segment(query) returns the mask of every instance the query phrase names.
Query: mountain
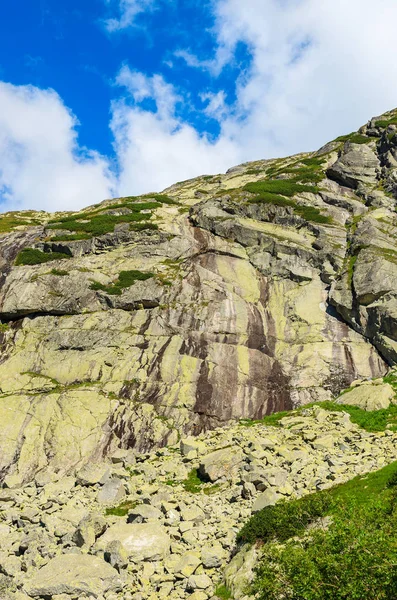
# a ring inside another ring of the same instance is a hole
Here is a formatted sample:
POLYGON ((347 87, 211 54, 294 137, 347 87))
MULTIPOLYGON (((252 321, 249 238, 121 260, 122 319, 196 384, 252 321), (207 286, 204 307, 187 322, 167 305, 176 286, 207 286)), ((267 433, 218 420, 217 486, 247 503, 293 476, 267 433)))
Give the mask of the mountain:
POLYGON ((243 164, 222 175, 204 176, 175 184, 161 193, 107 200, 76 213, 14 212, 0 215, 0 596, 5 599, 124 600, 248 598, 247 583, 253 579, 258 598, 296 598, 302 584, 316 590, 340 588, 339 598, 348 598, 353 588, 344 565, 357 564, 349 552, 358 551, 362 570, 354 568, 354 594, 364 600, 394 597, 396 588, 387 566, 395 563, 392 530, 397 466, 397 369, 397 114, 395 110, 375 118, 355 132, 332 141, 316 152, 243 164), (336 551, 334 565, 321 580, 311 579, 313 561, 336 551), (315 517, 324 519, 323 533, 309 535, 314 549, 295 541, 306 524, 316 525, 315 517), (269 538, 288 542, 285 552, 278 544, 259 550, 269 538), (332 518, 344 544, 332 545, 332 518), (344 503, 355 494, 360 507, 344 503), (301 568, 304 545, 308 569, 301 568), (321 494, 332 487, 328 501, 321 494), (365 479, 350 480, 375 471, 365 479), (256 577, 252 570, 261 561, 256 577))
POLYGON ((180 436, 283 410, 310 402, 330 399, 357 379, 382 377, 397 360, 397 215, 397 110, 372 119, 357 132, 335 139, 316 152, 243 164, 222 175, 206 176, 178 183, 161 193, 107 200, 76 213, 12 212, 0 217, 0 317, 1 321, 0 404, 0 474, 10 486, 25 482, 44 469, 67 474, 120 448, 145 452, 155 447, 176 443, 180 436))

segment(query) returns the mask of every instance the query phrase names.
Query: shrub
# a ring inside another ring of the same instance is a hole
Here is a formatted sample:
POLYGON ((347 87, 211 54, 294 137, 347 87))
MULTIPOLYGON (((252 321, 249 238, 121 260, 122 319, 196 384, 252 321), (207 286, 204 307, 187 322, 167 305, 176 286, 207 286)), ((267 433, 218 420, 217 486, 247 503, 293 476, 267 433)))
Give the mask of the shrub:
POLYGON ((329 224, 333 223, 332 218, 326 215, 321 214, 321 213, 316 207, 299 205, 294 208, 294 212, 300 216, 307 221, 323 224, 329 224))
POLYGON ((273 506, 269 506, 258 512, 246 523, 238 534, 237 538, 238 542, 247 543, 252 543, 259 539, 263 542, 267 542, 271 540, 276 540, 280 542, 284 542, 294 536, 301 534, 310 523, 323 516, 329 511, 331 504, 331 499, 327 492, 319 492, 319 493, 308 495, 300 499, 289 501, 282 501, 273 506))
POLYGON ((291 540, 282 547, 272 544, 265 547, 262 560, 257 570, 252 592, 257 593, 258 600, 277 600, 281 598, 291 600, 390 600, 397 597, 397 573, 395 567, 397 559, 397 537, 395 533, 397 522, 394 501, 374 501, 366 506, 359 506, 352 500, 334 520, 328 531, 320 530, 312 531, 309 536, 301 540, 291 540))
POLYGON ((56 252, 47 253, 35 248, 25 248, 18 254, 15 261, 15 265, 33 265, 40 264, 56 260, 68 259, 72 256, 64 253, 56 252))

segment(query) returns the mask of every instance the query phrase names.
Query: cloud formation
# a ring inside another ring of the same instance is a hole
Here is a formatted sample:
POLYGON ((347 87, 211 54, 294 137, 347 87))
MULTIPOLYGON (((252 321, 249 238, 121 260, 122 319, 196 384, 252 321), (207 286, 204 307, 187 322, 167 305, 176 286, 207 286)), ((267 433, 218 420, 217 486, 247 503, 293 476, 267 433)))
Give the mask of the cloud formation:
POLYGON ((118 16, 104 20, 105 27, 110 34, 118 31, 124 30, 134 25, 136 17, 140 14, 150 10, 155 7, 155 0, 105 0, 108 5, 115 6, 118 16))
MULTIPOLYGON (((192 71, 199 69, 208 73, 211 89, 192 90, 188 78, 179 81, 177 69, 166 70, 169 80, 162 74, 142 73, 125 64, 116 77, 109 125, 114 136, 114 156, 107 158, 79 146, 77 136, 77 120, 54 91, 0 83, 0 195, 9 207, 37 207, 55 210, 75 208, 99 201, 111 195, 128 195, 160 190, 172 183, 202 174, 220 172, 238 163, 316 149, 332 138, 355 129, 368 119, 397 105, 397 40, 394 29, 397 18, 396 0, 378 0, 375 11, 371 0, 255 0, 212 0, 214 52, 196 57, 190 48, 174 50, 175 59, 184 61, 192 71), (249 59, 230 88, 221 88, 222 75, 236 58, 243 44, 249 59), (209 119, 218 121, 219 134, 215 138, 205 132, 209 119)), ((114 33, 132 26, 138 14, 158 8, 158 0, 106 0, 119 11, 116 17, 107 21, 107 30, 114 33)))
POLYGON ((113 180, 107 160, 96 153, 79 147, 77 141, 77 120, 65 106, 59 96, 53 90, 41 90, 32 86, 15 86, 0 81, 0 210, 40 208, 47 210, 71 210, 111 196, 113 192, 113 180))
POLYGON ((200 134, 190 125, 184 122, 176 116, 176 105, 182 100, 171 85, 167 84, 161 76, 146 77, 141 73, 137 73, 124 66, 116 81, 128 91, 130 97, 113 103, 112 109, 113 117, 111 125, 115 140, 115 148, 120 167, 119 182, 119 194, 125 194, 158 191, 180 180, 189 178, 201 174, 225 170, 237 160, 236 146, 225 137, 213 142, 204 134, 200 134), (148 98, 152 99, 156 105, 154 110, 145 110, 140 104, 148 98))

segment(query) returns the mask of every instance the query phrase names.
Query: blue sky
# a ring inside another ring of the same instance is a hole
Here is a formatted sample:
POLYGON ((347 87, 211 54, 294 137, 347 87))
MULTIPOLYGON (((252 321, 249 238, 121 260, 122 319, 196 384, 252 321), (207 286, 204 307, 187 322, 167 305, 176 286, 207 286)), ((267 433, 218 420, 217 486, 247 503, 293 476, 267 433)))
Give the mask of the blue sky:
POLYGON ((78 208, 112 196, 158 191, 176 181, 206 173, 219 172, 241 162, 316 149, 331 138, 357 128, 370 117, 397 106, 397 65, 395 60, 397 7, 394 0, 378 0, 376 13, 370 0, 244 0, 73 0, 24 0, 2 3, 0 10, 0 209, 31 208, 62 210, 78 208))

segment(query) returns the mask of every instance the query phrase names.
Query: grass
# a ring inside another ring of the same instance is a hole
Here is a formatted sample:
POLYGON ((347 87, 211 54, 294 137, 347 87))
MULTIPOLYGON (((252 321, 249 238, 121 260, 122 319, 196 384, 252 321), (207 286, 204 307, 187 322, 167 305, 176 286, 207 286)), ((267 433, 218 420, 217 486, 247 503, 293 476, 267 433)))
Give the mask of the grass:
POLYGON ((397 525, 397 461, 380 470, 354 479, 331 489, 306 496, 296 500, 280 502, 274 506, 267 507, 253 516, 244 526, 238 535, 239 542, 255 543, 259 539, 262 543, 262 558, 256 569, 255 579, 249 591, 259 600, 374 600, 390 600, 397 596, 397 580, 395 567, 397 560, 397 537, 395 533, 397 525), (306 530, 308 525, 315 524, 318 518, 327 516, 332 517, 327 528, 313 528, 307 536, 306 530))
POLYGON ((353 255, 355 256, 350 256, 348 259, 347 270, 348 278, 348 282, 349 286, 351 286, 353 281, 354 269, 356 261, 357 261, 358 255, 353 255))
POLYGON ((201 487, 204 483, 200 478, 198 474, 198 469, 192 469, 188 475, 187 479, 181 482, 183 486, 186 491, 194 494, 201 492, 201 487))
POLYGON ((215 591, 215 596, 221 600, 230 600, 232 597, 231 593, 228 589, 224 584, 219 584, 221 585, 218 585, 215 591))
POLYGON ((113 515, 111 516, 123 517, 127 515, 129 511, 136 507, 139 503, 137 501, 131 502, 132 501, 127 501, 122 503, 116 507, 107 508, 104 513, 108 516, 113 515))
POLYGON ((7 233, 11 231, 16 227, 21 226, 32 226, 40 224, 40 222, 36 220, 27 220, 19 218, 13 213, 8 213, 1 217, 0 218, 0 233, 7 233))
MULTIPOLYGON (((246 419, 240 420, 240 425, 249 427, 259 424, 276 427, 280 426, 280 422, 284 417, 291 416, 298 416, 302 411, 314 406, 317 406, 331 412, 344 412, 349 414, 351 421, 363 429, 369 432, 380 432, 388 429, 392 431, 397 431, 397 405, 392 404, 387 408, 374 411, 367 411, 359 407, 330 401, 325 401, 305 405, 293 411, 283 411, 266 416, 259 420, 250 420, 246 419)), ((382 379, 384 382, 392 385, 397 393, 397 377, 392 373, 382 379)), ((351 390, 353 388, 348 388, 339 396, 343 398, 343 394, 351 390)))
POLYGON ((334 140, 336 142, 350 142, 356 144, 365 144, 374 141, 375 137, 370 137, 354 132, 353 133, 345 135, 339 137, 334 140))
POLYGON ((280 195, 268 192, 263 192, 248 200, 248 202, 252 204, 270 204, 275 206, 288 207, 294 207, 297 205, 293 201, 280 195))
POLYGON ((25 248, 18 254, 15 261, 15 265, 33 265, 40 264, 56 260, 70 259, 71 255, 59 252, 55 252, 47 253, 35 248, 25 248))
POLYGON ((299 205, 294 208, 294 212, 300 216, 307 221, 312 222, 323 224, 332 224, 333 220, 330 216, 321 214, 321 212, 316 207, 299 205))
POLYGON ((80 240, 91 239, 92 235, 85 233, 81 233, 79 234, 72 234, 68 235, 68 234, 51 237, 51 241, 71 241, 80 240))
POLYGON ((144 281, 153 277, 154 277, 154 273, 148 272, 142 272, 138 270, 130 270, 128 271, 121 271, 118 276, 118 278, 113 284, 105 285, 99 282, 93 281, 89 287, 93 290, 100 290, 112 295, 121 295, 124 289, 129 287, 138 281, 144 281))
POLYGON ((51 270, 51 274, 57 276, 66 276, 70 273, 69 272, 65 270, 62 270, 56 269, 55 268, 51 270))
POLYGON ((375 122, 375 126, 378 127, 382 128, 386 128, 390 125, 397 125, 397 116, 394 116, 389 119, 385 120, 382 120, 382 119, 375 122))
POLYGON ((303 185, 287 179, 281 180, 264 180, 256 182, 251 182, 245 185, 243 189, 246 191, 256 194, 260 194, 264 192, 290 197, 291 197, 299 193, 308 192, 315 193, 320 190, 315 186, 303 185))
POLYGON ((9 324, 5 323, 0 323, 0 333, 4 333, 8 331, 9 331, 10 327, 9 324))

